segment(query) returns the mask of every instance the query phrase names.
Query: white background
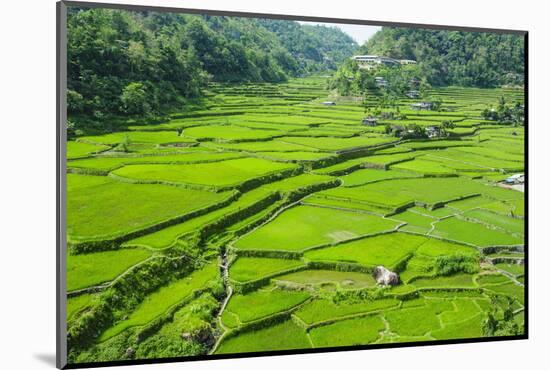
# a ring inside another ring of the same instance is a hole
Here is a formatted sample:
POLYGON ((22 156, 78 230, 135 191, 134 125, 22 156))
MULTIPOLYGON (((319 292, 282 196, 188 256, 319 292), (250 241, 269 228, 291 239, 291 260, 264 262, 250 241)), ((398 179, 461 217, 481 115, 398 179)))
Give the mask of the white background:
MULTIPOLYGON (((0 268, 0 369, 53 369, 55 361, 55 46, 55 0, 12 0, 2 2, 0 26, 1 47, 0 112, 1 189, 0 268)), ((548 165, 550 92, 549 18, 543 1, 473 0, 432 1, 412 0, 339 0, 335 1, 293 0, 260 1, 246 0, 141 0, 126 0, 135 4, 348 18, 530 30, 530 129, 529 175, 530 303, 530 339, 522 341, 377 350, 157 365, 158 369, 274 370, 285 369, 361 369, 385 366, 389 369, 480 369, 484 368, 515 369, 523 367, 534 369, 549 368, 546 359, 550 347, 548 265, 550 261, 549 246, 545 237, 549 228, 548 219, 548 165)), ((150 364, 139 369, 153 368, 150 364)))

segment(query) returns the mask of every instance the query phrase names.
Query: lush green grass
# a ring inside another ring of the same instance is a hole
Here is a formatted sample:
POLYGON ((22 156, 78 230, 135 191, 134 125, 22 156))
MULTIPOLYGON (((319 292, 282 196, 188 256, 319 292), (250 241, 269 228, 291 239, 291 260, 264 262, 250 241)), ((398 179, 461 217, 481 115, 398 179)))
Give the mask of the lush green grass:
POLYGON ((189 275, 164 286, 145 298, 127 318, 119 322, 107 330, 100 336, 99 341, 103 341, 112 337, 131 327, 144 325, 151 321, 165 312, 171 307, 180 302, 196 290, 204 288, 210 282, 215 280, 220 275, 217 263, 211 263, 199 270, 194 271, 189 275))
POLYGON ((393 299, 387 299, 367 300, 359 302, 355 302, 349 303, 344 301, 337 304, 327 299, 318 299, 310 302, 301 307, 295 314, 296 316, 309 325, 325 321, 353 315, 383 310, 387 310, 391 308, 395 308, 399 306, 400 301, 393 299))
POLYGON ((431 257, 436 257, 450 255, 454 255, 458 254, 470 256, 475 256, 480 255, 476 248, 454 243, 448 242, 443 240, 439 240, 434 238, 430 238, 430 239, 421 245, 415 253, 431 257))
POLYGON ((519 264, 503 263, 499 263, 494 266, 497 268, 506 271, 514 275, 523 275, 524 273, 524 265, 519 264))
POLYGON ((405 283, 409 283, 409 281, 418 277, 433 276, 435 272, 436 266, 436 262, 435 258, 426 256, 421 254, 417 251, 415 255, 407 261, 406 269, 400 273, 400 280, 405 283))
POLYGON ((333 180, 333 178, 329 176, 311 174, 307 173, 296 176, 286 178, 282 180, 265 185, 264 188, 273 190, 274 191, 279 191, 286 192, 301 188, 307 187, 312 185, 324 183, 333 180))
POLYGON ((67 229, 69 240, 74 239, 101 237, 120 235, 176 217, 217 203, 229 197, 230 193, 218 193, 180 188, 162 185, 140 184, 131 184, 115 181, 105 177, 76 175, 68 174, 67 221, 67 229))
POLYGON ((514 315, 514 322, 518 324, 520 328, 524 328, 525 326, 525 313, 526 312, 522 311, 517 313, 514 315))
POLYGON ((348 346, 366 344, 371 343, 377 340, 380 336, 380 332, 384 330, 385 326, 380 316, 370 316, 341 321, 332 324, 319 327, 312 329, 309 333, 311 339, 315 347, 348 346))
POLYGON ((391 166, 392 169, 412 172, 424 175, 436 175, 455 174, 455 171, 451 168, 445 166, 436 162, 424 160, 422 156, 413 160, 400 163, 391 166))
POLYGON ((245 323, 263 318, 282 311, 290 309, 305 301, 310 295, 305 292, 299 292, 276 289, 271 290, 260 290, 244 295, 236 294, 232 296, 225 310, 222 318, 225 323, 225 318, 231 313, 235 315, 239 318, 240 322, 245 323))
POLYGON ((303 152, 262 152, 257 155, 260 157, 265 158, 273 160, 287 161, 298 162, 311 162, 330 158, 334 156, 330 153, 326 153, 322 152, 319 153, 315 152, 309 152, 305 151, 303 152))
MULTIPOLYGON (((373 207, 384 208, 387 210, 392 210, 398 207, 407 205, 414 201, 412 198, 395 194, 395 197, 385 193, 369 189, 366 185, 355 187, 340 187, 326 190, 318 193, 319 198, 324 197, 333 199, 341 202, 356 203, 364 203, 373 207)), ((382 183, 386 184, 389 183, 385 181, 382 183)))
POLYGON ((198 230, 203 226, 210 222, 215 220, 223 215, 227 212, 226 207, 207 214, 173 226, 168 227, 156 232, 133 239, 125 243, 125 245, 129 245, 144 246, 157 249, 169 248, 176 240, 180 236, 186 233, 198 230))
POLYGON ((90 294, 82 294, 75 297, 67 298, 67 321, 71 320, 74 316, 77 313, 86 307, 90 305, 95 296, 96 295, 90 294))
POLYGON ((476 301, 468 298, 463 298, 461 299, 454 299, 453 303, 456 307, 456 311, 448 311, 444 312, 440 315, 443 326, 451 323, 460 322, 468 319, 478 315, 482 312, 476 301))
POLYGON ((107 282, 112 280, 132 266, 142 261, 151 256, 151 252, 141 248, 123 248, 118 250, 76 255, 67 255, 67 290, 72 291, 107 282))
POLYGON ((504 283, 505 284, 486 286, 486 288, 496 293, 508 296, 517 299, 523 306, 524 302, 524 295, 525 291, 523 286, 515 284, 514 282, 504 283))
POLYGON ((67 188, 68 196, 70 197, 70 193, 74 192, 78 192, 85 191, 90 188, 98 187, 102 185, 109 184, 113 183, 113 180, 105 176, 87 176, 71 174, 67 174, 67 188))
MULTIPOLYGON (((487 104, 495 104, 501 94, 521 100, 521 91, 505 89, 433 88, 430 95, 442 98, 448 111, 412 111, 409 99, 397 101, 406 118, 388 123, 430 125, 451 119, 457 127, 452 134, 464 134, 459 140, 402 141, 384 134, 384 124, 369 128, 360 123, 365 114, 362 103, 343 97, 327 97, 325 77, 291 79, 285 84, 212 84, 201 109, 173 114, 178 117, 162 123, 129 126, 130 131, 84 137, 68 142, 68 166, 71 172, 120 176, 68 175, 68 235, 71 242, 117 237, 225 200, 234 193, 212 191, 237 186, 249 180, 292 169, 297 171, 245 193, 225 207, 125 242, 120 250, 68 256, 68 290, 106 283, 154 253, 151 249, 173 248, 155 253, 178 253, 178 247, 194 248, 192 234, 234 212, 242 211, 278 191, 283 198, 254 213, 246 213, 190 251, 201 257, 218 254, 225 245, 231 252, 265 253, 273 250, 303 254, 303 259, 237 257, 228 270, 231 285, 272 277, 266 285, 244 294, 234 293, 221 316, 223 327, 245 331, 224 339, 216 353, 234 353, 347 345, 482 337, 481 324, 492 303, 487 296, 497 294, 515 298, 514 309, 522 307, 524 288, 488 266, 488 273, 435 276, 437 258, 459 255, 479 258, 478 246, 523 244, 524 193, 493 186, 511 173, 523 171, 524 131, 521 127, 504 127, 479 118, 487 104), (359 299, 358 288, 374 293, 374 279, 367 273, 341 271, 350 263, 368 268, 380 265, 399 270, 401 285, 384 289, 384 297, 359 299), (283 211, 268 222, 244 234, 239 231, 269 214, 286 202, 286 193, 339 179, 343 185, 307 195, 300 204, 283 211), (245 325, 291 309, 293 319, 248 331, 245 325), (327 262, 324 270, 307 268, 306 262, 327 262), (127 152, 107 150, 127 141, 127 152), (337 106, 323 107, 321 101, 335 99, 337 106), (168 182, 178 186, 158 184, 133 184, 129 182, 168 182), (368 235, 392 230, 401 223, 400 231, 374 236, 368 235), (400 301, 404 296, 416 292, 419 298, 400 301), (211 191, 187 190, 188 184, 211 191), (344 152, 355 148, 365 149, 350 154, 344 152), (312 325, 308 335, 302 325, 312 325), (435 221, 435 230, 427 235, 435 221)), ((150 323, 197 290, 220 278, 217 262, 167 285, 148 295, 127 317, 108 328, 82 359, 109 359, 124 353, 130 345, 121 332, 150 323)), ((181 356, 205 352, 195 341, 182 341, 181 334, 213 330, 221 300, 207 293, 178 310, 173 318, 141 343, 130 343, 138 358, 181 356)), ((68 319, 74 323, 97 296, 87 294, 68 299, 68 319)), ((524 266, 503 263, 494 266, 518 276, 524 275, 524 266)), ((485 257, 524 256, 503 251, 485 257)), ((375 105, 377 97, 367 95, 367 101, 375 105)))
POLYGON ((492 229, 484 225, 459 219, 455 217, 450 217, 435 224, 435 230, 430 234, 448 239, 449 239, 472 244, 479 246, 500 245, 513 245, 522 244, 523 240, 521 238, 513 236, 504 232, 492 229))
POLYGON ((393 266, 407 256, 415 252, 419 246, 426 242, 427 238, 398 232, 378 236, 370 237, 342 244, 332 247, 315 250, 305 253, 305 258, 315 261, 331 261, 353 263, 369 266, 383 265, 389 268, 393 266))
POLYGON ((490 148, 480 147, 461 147, 456 149, 461 152, 477 154, 482 156, 489 157, 495 159, 502 159, 512 161, 523 162, 523 156, 518 154, 508 153, 504 151, 490 148))
POLYGON ((380 136, 374 137, 358 136, 360 137, 344 138, 333 138, 319 137, 315 138, 311 137, 284 137, 281 141, 302 145, 321 150, 332 151, 336 151, 361 147, 368 147, 390 142, 395 141, 395 138, 380 136))
POLYGON ((479 303, 483 302, 485 303, 487 299, 484 295, 477 290, 430 290, 421 292, 421 296, 427 298, 443 298, 448 299, 453 298, 468 298, 475 299, 479 303))
POLYGON ((516 192, 461 178, 423 178, 421 179, 400 179, 368 184, 358 188, 364 192, 372 192, 377 194, 382 197, 381 201, 387 202, 391 204, 392 200, 398 198, 423 202, 429 204, 448 201, 471 194, 486 194, 496 197, 506 198, 508 197, 515 198, 522 195, 516 192))
POLYGON ((288 270, 303 265, 302 261, 298 260, 267 258, 239 257, 230 267, 230 278, 239 282, 245 282, 258 279, 270 275, 288 270))
POLYGON ((310 128, 310 129, 298 131, 294 131, 290 134, 295 137, 297 136, 308 137, 326 137, 343 138, 352 137, 355 133, 345 130, 340 130, 332 128, 327 129, 323 128, 310 128))
POLYGON ((407 225, 401 228, 403 230, 425 234, 431 230, 433 221, 434 222, 438 220, 421 214, 408 210, 399 214, 391 216, 391 218, 407 223, 407 225))
POLYGON ((447 206, 441 207, 434 209, 430 209, 423 207, 419 206, 415 206, 408 209, 410 211, 434 218, 441 218, 459 213, 460 212, 456 210, 448 207, 447 206))
MULTIPOLYGON (((216 308, 219 307, 219 303, 210 293, 204 293, 181 308, 174 313, 173 318, 155 332, 143 340, 137 348, 136 354, 136 358, 163 358, 175 356, 184 356, 197 354, 201 353, 200 348, 192 341, 183 340, 182 335, 204 332, 210 325, 215 316, 216 308)), ((116 342, 117 338, 100 344, 109 347, 112 342, 116 342)))
POLYGON ((176 239, 184 234, 200 230, 204 226, 238 210, 248 207, 263 199, 272 192, 262 187, 245 193, 234 202, 227 206, 181 223, 162 229, 162 230, 133 239, 124 244, 129 245, 146 246, 151 248, 160 249, 169 247, 174 243, 176 239))
POLYGON ((370 274, 355 272, 346 272, 327 270, 306 270, 304 271, 296 272, 274 278, 276 281, 287 282, 304 285, 320 285, 318 286, 330 285, 344 289, 356 289, 368 287, 372 287, 377 284, 370 274))
POLYGON ((362 213, 303 205, 290 208, 278 216, 273 220, 240 239, 235 244, 235 248, 244 249, 287 250, 300 250, 319 245, 339 242, 367 234, 393 229, 398 223, 394 221, 383 219, 379 217, 362 213))
POLYGON ((245 181, 277 172, 296 168, 294 164, 279 163, 257 158, 242 158, 212 163, 182 164, 173 165, 163 164, 155 164, 126 166, 114 171, 114 174, 127 178, 142 180, 164 181, 174 183, 185 183, 212 186, 235 186, 245 181))
POLYGON ((310 348, 311 346, 303 329, 302 329, 290 320, 262 329, 243 333, 237 336, 223 341, 215 353, 217 354, 240 353, 252 352, 310 348))
POLYGON ((299 125, 303 127, 306 127, 311 125, 315 125, 328 122, 330 120, 311 117, 300 115, 289 114, 288 112, 292 109, 288 107, 283 108, 283 113, 267 116, 269 115, 263 115, 249 116, 244 118, 251 121, 260 122, 275 123, 279 124, 288 125, 299 125))
POLYGON ((362 185, 367 183, 384 180, 395 178, 401 178, 414 177, 418 175, 405 172, 393 170, 367 169, 363 169, 351 173, 351 174, 340 177, 344 183, 346 187, 362 185))
POLYGON ((483 336, 482 328, 483 316, 481 313, 463 321, 446 324, 443 328, 432 331, 431 334, 434 338, 439 340, 450 339, 458 339, 475 338, 479 338, 483 336))
POLYGON ((497 202, 493 202, 489 204, 484 205, 481 207, 490 211, 509 216, 524 216, 524 199, 512 199, 514 200, 509 200, 497 202))
POLYGON ((341 209, 353 211, 357 211, 366 212, 377 215, 382 216, 389 214, 392 210, 385 208, 379 208, 374 205, 360 202, 353 202, 348 199, 328 197, 324 195, 318 195, 315 193, 303 199, 303 204, 310 205, 323 206, 331 208, 341 209))
POLYGON ((354 167, 359 166, 366 160, 363 158, 356 158, 325 167, 312 170, 314 173, 321 174, 329 174, 338 173, 344 171, 344 172, 354 167))
POLYGON ((383 154, 379 155, 375 155, 363 158, 361 162, 365 163, 380 166, 388 166, 397 163, 410 160, 415 158, 419 153, 414 153, 404 152, 406 153, 383 154))
POLYGON ((390 154, 404 153, 408 153, 412 152, 412 149, 407 148, 402 146, 403 145, 396 145, 396 146, 384 148, 385 149, 379 149, 375 151, 376 156, 377 155, 390 154))
MULTIPOLYGON (((447 172, 452 174, 454 172, 458 173, 465 176, 472 177, 478 177, 485 173, 498 173, 493 168, 482 166, 478 164, 473 164, 469 162, 465 162, 459 161, 445 157, 441 157, 437 151, 433 153, 429 153, 423 156, 422 159, 447 170, 447 172)), ((428 174, 430 172, 425 172, 428 174)))
POLYGON ((453 149, 448 149, 437 153, 438 157, 458 162, 490 169, 504 170, 509 171, 523 171, 523 162, 508 161, 501 159, 496 159, 489 157, 457 150, 453 149))
POLYGON ((389 312, 384 315, 389 324, 391 331, 401 336, 422 336, 428 333, 441 328, 440 321, 437 315, 445 311, 450 311, 455 308, 450 301, 444 300, 438 301, 426 301, 424 306, 405 308, 389 312))
POLYGON ((111 171, 126 165, 145 164, 179 164, 203 162, 215 162, 242 157, 243 154, 235 152, 218 152, 194 151, 186 153, 175 153, 159 155, 135 156, 121 156, 117 157, 111 156, 99 156, 90 158, 75 160, 68 162, 68 167, 73 169, 82 170, 88 170, 111 171))
POLYGON ((484 207, 484 206, 495 202, 495 200, 488 198, 479 196, 475 196, 460 200, 451 202, 446 204, 446 207, 454 209, 461 211, 465 211, 476 208, 480 207, 484 207))
POLYGON ((317 151, 317 149, 297 144, 281 141, 271 140, 269 141, 246 142, 236 143, 227 143, 205 144, 208 147, 212 146, 212 147, 230 150, 250 152, 304 152, 306 151, 313 152, 317 151))
POLYGON ((232 125, 237 126, 246 127, 254 129, 282 130, 286 131, 295 132, 303 130, 304 126, 296 124, 289 124, 285 123, 281 124, 277 123, 259 122, 248 119, 252 117, 248 117, 246 121, 239 117, 239 120, 232 120, 232 125))
POLYGON ((456 274, 458 275, 446 276, 440 276, 432 278, 422 278, 414 280, 411 284, 415 286, 420 288, 424 288, 459 287, 470 288, 475 287, 475 283, 473 281, 473 275, 463 274, 456 274))
POLYGON ((261 221, 265 221, 267 217, 272 215, 274 211, 275 212, 280 209, 281 201, 279 201, 274 203, 260 211, 248 217, 240 219, 239 221, 226 228, 226 231, 231 232, 235 232, 244 228, 251 224, 255 224, 261 221))
POLYGON ((508 282, 510 281, 510 278, 504 275, 499 273, 500 274, 486 274, 480 275, 477 279, 477 283, 480 285, 487 285, 498 284, 508 282))
POLYGON ((256 130, 246 127, 231 125, 210 125, 206 126, 198 126, 184 129, 182 136, 190 138, 199 139, 233 140, 238 139, 263 139, 283 135, 285 131, 272 130, 264 129, 256 130))
POLYGON ((105 144, 112 145, 121 143, 128 140, 131 143, 148 143, 157 144, 180 143, 190 143, 195 140, 179 136, 176 130, 173 131, 160 131, 154 132, 146 131, 142 132, 138 131, 119 132, 95 136, 87 136, 79 138, 78 141, 85 142, 105 144))
POLYGON ((66 154, 68 159, 73 159, 78 158, 85 157, 98 152, 105 151, 111 147, 104 145, 98 145, 86 143, 71 141, 67 141, 67 150, 66 154))
POLYGON ((422 342, 434 340, 427 336, 404 336, 390 335, 383 338, 378 342, 376 343, 403 343, 422 342))
POLYGON ((479 221, 495 226, 510 232, 523 234, 524 230, 524 221, 519 219, 506 216, 494 213, 486 210, 480 209, 475 209, 464 213, 463 215, 468 218, 472 218, 479 221))

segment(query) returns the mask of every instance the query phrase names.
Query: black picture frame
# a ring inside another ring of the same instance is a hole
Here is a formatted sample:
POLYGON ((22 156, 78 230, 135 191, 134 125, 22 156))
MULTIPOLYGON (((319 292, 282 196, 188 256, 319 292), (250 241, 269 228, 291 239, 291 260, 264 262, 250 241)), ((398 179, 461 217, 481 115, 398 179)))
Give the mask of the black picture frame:
POLYGON ((384 21, 289 15, 215 10, 121 4, 94 2, 60 1, 56 3, 57 29, 56 102, 57 137, 56 172, 56 240, 57 244, 56 253, 56 302, 57 306, 56 315, 56 366, 60 369, 68 369, 106 367, 128 365, 200 361, 286 355, 369 350, 375 349, 435 346, 453 344, 467 344, 529 339, 529 181, 529 58, 528 46, 529 32, 524 30, 453 26, 449 25, 411 23, 384 21), (67 364, 66 299, 66 254, 67 250, 66 227, 66 124, 67 120, 66 97, 66 88, 67 74, 66 70, 67 36, 67 7, 100 8, 134 11, 148 11, 223 16, 232 16, 248 18, 260 18, 376 26, 388 26, 453 31, 484 32, 521 35, 524 39, 524 108, 525 122, 524 159, 525 189, 524 193, 525 203, 524 233, 525 287, 524 291, 525 309, 525 329, 523 335, 460 339, 438 340, 426 342, 395 343, 288 350, 280 350, 265 352, 250 352, 150 359, 108 361, 71 364, 67 364))

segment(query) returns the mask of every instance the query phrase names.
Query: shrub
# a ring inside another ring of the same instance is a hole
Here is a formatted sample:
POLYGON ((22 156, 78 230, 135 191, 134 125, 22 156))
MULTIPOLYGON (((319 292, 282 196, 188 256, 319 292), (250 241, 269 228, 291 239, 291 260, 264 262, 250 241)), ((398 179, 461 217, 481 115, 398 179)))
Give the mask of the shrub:
POLYGON ((522 330, 514 320, 514 312, 511 299, 507 298, 506 302, 499 304, 498 298, 492 297, 491 301, 492 309, 487 315, 486 319, 483 322, 483 335, 488 337, 497 336, 509 336, 522 334, 522 330))
POLYGON ((82 112, 84 105, 84 100, 82 95, 76 91, 69 89, 67 91, 67 110, 71 113, 82 112))
POLYGON ((131 115, 148 114, 151 112, 151 107, 148 102, 147 92, 144 85, 138 82, 131 82, 124 88, 120 97, 122 104, 122 108, 123 112, 131 115))
POLYGON ((457 254, 456 255, 440 256, 436 258, 436 274, 442 276, 446 276, 454 274, 461 272, 471 274, 477 272, 479 268, 477 259, 475 257, 457 254))
POLYGON ((350 303, 355 303, 363 301, 370 301, 380 299, 384 297, 385 291, 388 289, 384 287, 378 287, 375 289, 371 289, 349 290, 339 289, 333 294, 331 298, 333 303, 338 304, 345 302, 350 303))
POLYGON ((131 143, 131 140, 128 134, 126 134, 123 139, 117 146, 114 150, 116 151, 123 152, 129 152, 129 147, 131 143))

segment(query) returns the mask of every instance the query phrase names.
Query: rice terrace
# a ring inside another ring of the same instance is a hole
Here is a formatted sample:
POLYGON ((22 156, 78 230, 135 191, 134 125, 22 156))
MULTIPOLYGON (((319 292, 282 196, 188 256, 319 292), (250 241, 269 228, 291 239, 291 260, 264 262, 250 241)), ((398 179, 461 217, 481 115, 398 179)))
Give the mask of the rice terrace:
MULTIPOLYGON (((406 30, 419 35, 450 32, 383 28, 364 45, 356 46, 330 54, 332 66, 325 60, 268 73, 275 59, 255 64, 259 77, 241 78, 233 72, 217 75, 200 46, 209 47, 204 40, 193 48, 197 66, 206 70, 196 94, 183 95, 173 79, 185 79, 176 70, 154 74, 170 82, 147 82, 148 68, 167 68, 162 59, 183 60, 170 54, 168 38, 187 46, 197 34, 191 27, 204 27, 202 34, 221 41, 253 21, 259 35, 283 50, 278 23, 296 24, 292 32, 339 32, 336 28, 300 25, 296 22, 223 17, 145 15, 118 10, 75 9, 69 15, 69 61, 78 61, 69 65, 69 138, 67 144, 67 325, 70 363, 225 354, 520 335, 524 330, 524 140, 522 71, 506 65, 479 79, 468 77, 468 67, 440 71, 441 79, 422 65, 421 53, 394 67, 375 56, 393 54, 394 61, 409 59, 383 44, 407 40, 406 30), (111 40, 108 32, 92 33, 94 27, 111 27, 118 48, 128 49, 130 67, 124 71, 116 50, 103 53, 109 76, 125 73, 134 81, 122 91, 106 87, 111 77, 90 77, 93 66, 84 67, 86 34, 111 40), (114 102, 96 91, 109 90, 123 95, 114 102), (116 113, 111 103, 126 107, 116 113), (168 94, 182 95, 170 101, 168 94)), ((511 55, 524 48, 521 36, 498 36, 498 41, 481 39, 475 42, 503 43, 511 55)), ((190 76, 184 90, 191 91, 193 81, 190 76)))

